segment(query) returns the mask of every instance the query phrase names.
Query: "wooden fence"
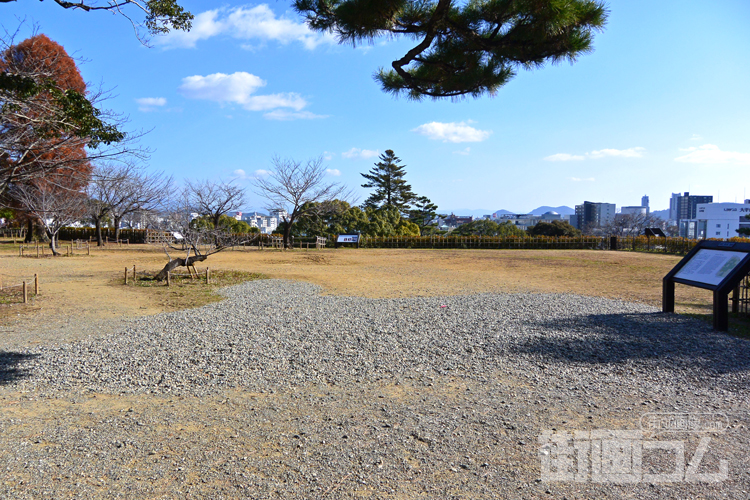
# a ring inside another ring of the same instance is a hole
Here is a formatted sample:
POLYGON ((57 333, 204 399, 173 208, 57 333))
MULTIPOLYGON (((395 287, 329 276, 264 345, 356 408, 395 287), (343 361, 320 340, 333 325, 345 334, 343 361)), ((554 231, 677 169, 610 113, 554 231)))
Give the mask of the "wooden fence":
POLYGON ((360 242, 360 248, 410 248, 483 249, 607 249, 608 243, 605 238, 588 236, 571 238, 533 237, 457 236, 392 236, 390 237, 361 237, 360 242))
POLYGON ((29 299, 29 295, 32 293, 36 296, 40 294, 39 274, 37 273, 31 278, 25 280, 21 278, 17 278, 0 275, 0 301, 6 303, 20 302, 21 303, 27 303, 29 299))

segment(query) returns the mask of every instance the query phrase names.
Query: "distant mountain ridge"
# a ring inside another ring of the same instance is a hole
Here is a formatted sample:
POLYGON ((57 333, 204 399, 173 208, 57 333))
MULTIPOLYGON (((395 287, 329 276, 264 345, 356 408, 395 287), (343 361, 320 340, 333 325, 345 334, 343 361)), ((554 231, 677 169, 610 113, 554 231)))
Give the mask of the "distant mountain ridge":
POLYGON ((494 213, 498 215, 515 214, 530 214, 539 216, 544 214, 548 212, 556 212, 561 215, 570 215, 575 214, 575 210, 567 206, 560 206, 556 207, 546 206, 541 206, 529 212, 513 212, 506 210, 499 210, 494 213))
POLYGON ((457 209, 442 211, 438 212, 448 214, 452 213, 457 216, 472 216, 479 219, 485 215, 494 214, 498 215, 519 214, 525 214, 542 215, 547 212, 552 211, 559 213, 561 215, 571 215, 575 213, 574 209, 567 206, 560 206, 556 207, 546 206, 541 206, 529 212, 521 212, 502 209, 495 211, 487 209, 457 209))
POLYGON ((658 217, 662 219, 667 220, 669 219, 669 214, 670 210, 669 209, 665 209, 663 210, 659 210, 653 211, 652 210, 651 215, 658 217))

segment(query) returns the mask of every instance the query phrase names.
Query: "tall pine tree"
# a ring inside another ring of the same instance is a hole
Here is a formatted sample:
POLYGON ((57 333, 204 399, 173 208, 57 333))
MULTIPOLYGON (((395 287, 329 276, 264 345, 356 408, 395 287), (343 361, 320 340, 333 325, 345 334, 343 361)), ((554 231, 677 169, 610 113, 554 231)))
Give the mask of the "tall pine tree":
POLYGON ((380 162, 376 163, 374 168, 367 173, 360 174, 369 181, 361 186, 367 188, 374 188, 374 192, 364 201, 364 207, 379 208, 395 208, 402 213, 406 213, 416 196, 412 191, 410 186, 404 179, 406 165, 400 165, 401 159, 395 156, 393 150, 387 150, 379 156, 380 162))

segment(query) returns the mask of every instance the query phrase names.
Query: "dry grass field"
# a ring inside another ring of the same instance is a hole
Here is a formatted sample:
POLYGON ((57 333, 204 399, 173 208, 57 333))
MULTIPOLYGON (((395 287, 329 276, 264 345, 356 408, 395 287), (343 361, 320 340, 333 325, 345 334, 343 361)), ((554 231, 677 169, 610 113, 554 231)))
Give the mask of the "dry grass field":
MULTIPOLYGON (((425 388, 408 379, 350 386, 302 386, 259 394, 239 389, 208 397, 173 397, 156 394, 122 395, 75 389, 50 395, 40 395, 0 384, 0 447, 1 484, 29 498, 49 489, 51 497, 126 498, 185 498, 253 496, 254 492, 235 489, 245 480, 222 474, 222 468, 241 460, 253 477, 294 476, 299 474, 287 455, 293 443, 297 454, 304 452, 295 442, 301 423, 321 415, 334 422, 371 422, 379 420, 385 406, 409 419, 417 400, 443 408, 463 408, 468 394, 483 394, 483 383, 446 374, 425 388), (64 436, 80 436, 81 441, 97 438, 110 443, 100 452, 70 450, 52 475, 27 468, 19 460, 38 459, 39 467, 51 456, 60 456, 58 441, 70 440, 64 436), (8 450, 24 450, 22 459, 8 450), (66 472, 75 465, 79 473, 66 472)), ((212 289, 248 278, 263 277, 299 280, 320 285, 325 294, 387 298, 502 292, 571 293, 622 299, 660 306, 662 278, 680 257, 605 251, 449 250, 271 250, 227 251, 210 257, 206 263, 220 282, 210 286, 200 282, 175 283, 171 288, 155 283, 122 284, 125 266, 155 273, 167 262, 163 252, 153 247, 93 249, 91 255, 51 258, 19 258, 17 246, 4 242, 0 246, 0 274, 6 284, 41 275, 41 294, 26 304, 0 303, 0 355, 72 341, 92 335, 105 335, 113 331, 103 326, 128 318, 198 306, 221 299, 212 289), (79 328, 86 323, 96 324, 94 329, 79 328)), ((583 414, 566 417, 571 425, 622 426, 623 407, 641 405, 639 395, 632 395, 585 423, 583 414)), ((708 313, 711 299, 709 292, 677 286, 678 312, 708 313)), ((380 494, 370 486, 355 484, 343 473, 320 497, 376 497, 380 494)), ((512 473, 540 495, 523 498, 551 498, 535 480, 538 476, 535 450, 512 473)), ((453 472, 435 471, 417 461, 406 447, 400 460, 427 484, 453 472)), ((456 498, 446 492, 418 491, 415 483, 401 482, 388 498, 456 498)), ((535 392, 528 380, 499 373, 486 375, 510 395, 521 390, 535 392)), ((544 429, 559 424, 559 415, 530 405, 522 411, 534 412, 544 429)), ((492 467, 511 467, 515 459, 486 452, 492 467)), ((322 456, 331 451, 323 444, 311 449, 322 456)), ((494 492, 503 483, 491 483, 494 492)), ((484 497, 466 494, 465 498, 484 497)))
MULTIPOLYGON (((446 250, 342 249, 278 251, 278 250, 227 251, 211 256, 198 270, 202 272, 206 265, 214 271, 236 271, 242 273, 257 273, 269 277, 304 281, 320 285, 327 294, 385 298, 468 294, 486 292, 572 293, 621 299, 659 306, 661 299, 661 279, 681 257, 675 256, 624 252, 547 250, 446 250)), ((4 331, 23 330, 30 322, 55 324, 72 318, 101 320, 147 315, 199 306, 218 299, 205 284, 190 286, 123 286, 124 268, 135 265, 139 271, 157 272, 167 260, 161 249, 144 245, 127 248, 92 249, 91 257, 80 251, 72 257, 18 258, 18 246, 6 242, 0 245, 0 274, 6 284, 29 280, 39 272, 42 292, 27 305, 0 304, 0 325, 4 331)), ((710 312, 711 296, 709 292, 677 285, 677 312, 700 313, 710 312)), ((218 284, 232 284, 234 280, 218 284)))

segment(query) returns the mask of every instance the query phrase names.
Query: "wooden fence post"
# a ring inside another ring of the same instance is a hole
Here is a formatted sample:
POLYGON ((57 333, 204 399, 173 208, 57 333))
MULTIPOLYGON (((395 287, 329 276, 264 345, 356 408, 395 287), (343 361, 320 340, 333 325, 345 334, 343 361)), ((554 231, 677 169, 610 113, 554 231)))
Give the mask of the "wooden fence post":
POLYGON ((39 244, 37 241, 36 246, 36 258, 39 258, 39 244))
POLYGON ((137 279, 136 270, 136 266, 134 263, 133 268, 133 282, 136 283, 137 279))
POLYGON ((90 255, 90 242, 87 242, 87 255, 91 256, 90 255))
POLYGON ((38 274, 35 273, 34 276, 34 281, 35 295, 39 295, 39 278, 38 274))
POLYGON ((22 283, 23 295, 23 303, 25 304, 28 302, 27 285, 26 281, 23 281, 22 283))
POLYGON ((128 283, 128 277, 129 271, 128 267, 125 267, 124 276, 124 282, 126 286, 128 283))
POLYGON ((22 243, 19 247, 19 256, 23 257, 23 245, 22 243))
POLYGON ((167 287, 171 286, 171 282, 170 275, 171 273, 169 271, 167 272, 166 283, 167 287))
POLYGON ((210 284, 210 270, 207 266, 206 271, 206 283, 209 284, 210 284))
POLYGON ((0 291, 3 290, 3 284, 2 277, 0 274, 0 291))

